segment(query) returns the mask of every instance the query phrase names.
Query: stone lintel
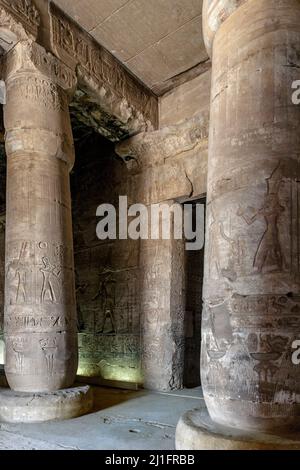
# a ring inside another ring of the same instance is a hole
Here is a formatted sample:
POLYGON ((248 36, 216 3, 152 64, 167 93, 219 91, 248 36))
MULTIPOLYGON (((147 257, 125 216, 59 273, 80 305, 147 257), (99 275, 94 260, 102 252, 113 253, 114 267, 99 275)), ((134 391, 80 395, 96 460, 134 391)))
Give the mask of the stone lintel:
POLYGON ((106 50, 102 47, 83 30, 69 19, 56 5, 50 4, 51 26, 51 45, 53 53, 77 72, 79 80, 79 87, 88 92, 94 102, 117 122, 121 129, 124 129, 124 134, 132 134, 143 131, 150 131, 158 128, 158 98, 134 77, 106 50))
POLYGON ((179 125, 167 127, 157 131, 141 133, 117 144, 116 147, 116 152, 125 162, 129 170, 131 170, 135 173, 145 168, 150 168, 159 165, 165 164, 177 157, 207 146, 209 126, 209 118, 207 112, 179 125))

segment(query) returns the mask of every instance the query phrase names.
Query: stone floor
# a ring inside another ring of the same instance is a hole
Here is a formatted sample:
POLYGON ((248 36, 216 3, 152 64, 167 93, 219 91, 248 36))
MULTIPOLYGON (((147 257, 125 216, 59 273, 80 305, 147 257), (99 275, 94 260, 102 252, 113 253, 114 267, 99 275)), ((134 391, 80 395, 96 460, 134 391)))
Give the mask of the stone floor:
POLYGON ((61 422, 51 422, 39 424, 14 424, 0 423, 0 450, 101 450, 174 450, 175 428, 181 414, 185 411, 204 406, 201 389, 191 389, 168 393, 159 393, 143 391, 131 391, 94 387, 95 404, 94 411, 90 414, 79 418, 61 422))

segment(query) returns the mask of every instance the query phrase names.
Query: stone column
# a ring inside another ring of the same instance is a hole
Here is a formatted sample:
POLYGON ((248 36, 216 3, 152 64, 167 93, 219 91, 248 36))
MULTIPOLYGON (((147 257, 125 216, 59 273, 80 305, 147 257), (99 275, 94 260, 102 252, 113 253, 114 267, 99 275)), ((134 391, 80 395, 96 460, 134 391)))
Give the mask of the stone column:
POLYGON ((18 43, 6 56, 6 71, 7 103, 4 108, 6 135, 6 148, 8 164, 7 175, 6 253, 5 324, 6 358, 5 371, 10 386, 14 391, 31 392, 47 392, 70 387, 75 379, 77 367, 77 339, 71 208, 69 174, 74 162, 74 152, 68 105, 68 93, 75 89, 76 81, 74 74, 60 62, 31 40, 18 43))
POLYGON ((201 373, 205 401, 210 415, 214 422, 243 429, 272 431, 299 425, 300 401, 300 367, 292 362, 293 342, 300 339, 300 321, 299 202, 300 108, 292 104, 292 81, 299 79, 300 59, 300 2, 295 0, 207 1, 203 10, 205 39, 212 56, 212 84, 208 182, 208 208, 203 330, 201 373))
POLYGON ((144 379, 144 387, 151 390, 169 391, 183 388, 184 358, 184 319, 185 315, 184 294, 184 281, 185 277, 184 266, 184 244, 182 240, 171 240, 141 240, 140 264, 141 294, 141 308, 142 324, 141 328, 142 334, 142 363, 144 379))

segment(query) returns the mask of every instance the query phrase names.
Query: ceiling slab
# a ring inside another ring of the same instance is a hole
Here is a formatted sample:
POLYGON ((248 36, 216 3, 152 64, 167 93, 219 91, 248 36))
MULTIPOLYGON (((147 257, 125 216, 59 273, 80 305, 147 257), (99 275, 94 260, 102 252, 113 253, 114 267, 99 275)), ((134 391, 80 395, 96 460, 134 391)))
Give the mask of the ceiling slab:
POLYGON ((202 32, 199 26, 199 16, 189 22, 173 33, 164 38, 158 43, 148 48, 126 63, 127 67, 144 82, 148 84, 151 89, 158 88, 164 83, 173 77, 178 75, 194 67, 200 62, 208 58, 205 49, 202 54, 199 54, 199 44, 202 39, 202 32), (187 54, 186 45, 189 41, 189 49, 187 54))
POLYGON ((128 0, 80 0, 55 0, 55 3, 73 19, 81 25, 85 30, 89 32, 98 25, 105 21, 109 16, 118 11, 122 6, 128 2, 128 0))

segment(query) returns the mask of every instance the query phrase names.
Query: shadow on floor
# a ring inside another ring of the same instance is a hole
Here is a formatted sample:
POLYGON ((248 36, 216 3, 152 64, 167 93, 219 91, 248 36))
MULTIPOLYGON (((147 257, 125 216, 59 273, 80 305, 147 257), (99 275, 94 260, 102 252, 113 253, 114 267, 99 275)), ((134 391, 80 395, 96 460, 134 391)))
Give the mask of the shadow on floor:
POLYGON ((118 389, 114 388, 114 389, 106 387, 92 386, 94 399, 94 403, 93 410, 90 412, 92 413, 104 410, 115 406, 120 405, 128 401, 144 396, 147 392, 143 390, 137 391, 126 390, 118 389))

